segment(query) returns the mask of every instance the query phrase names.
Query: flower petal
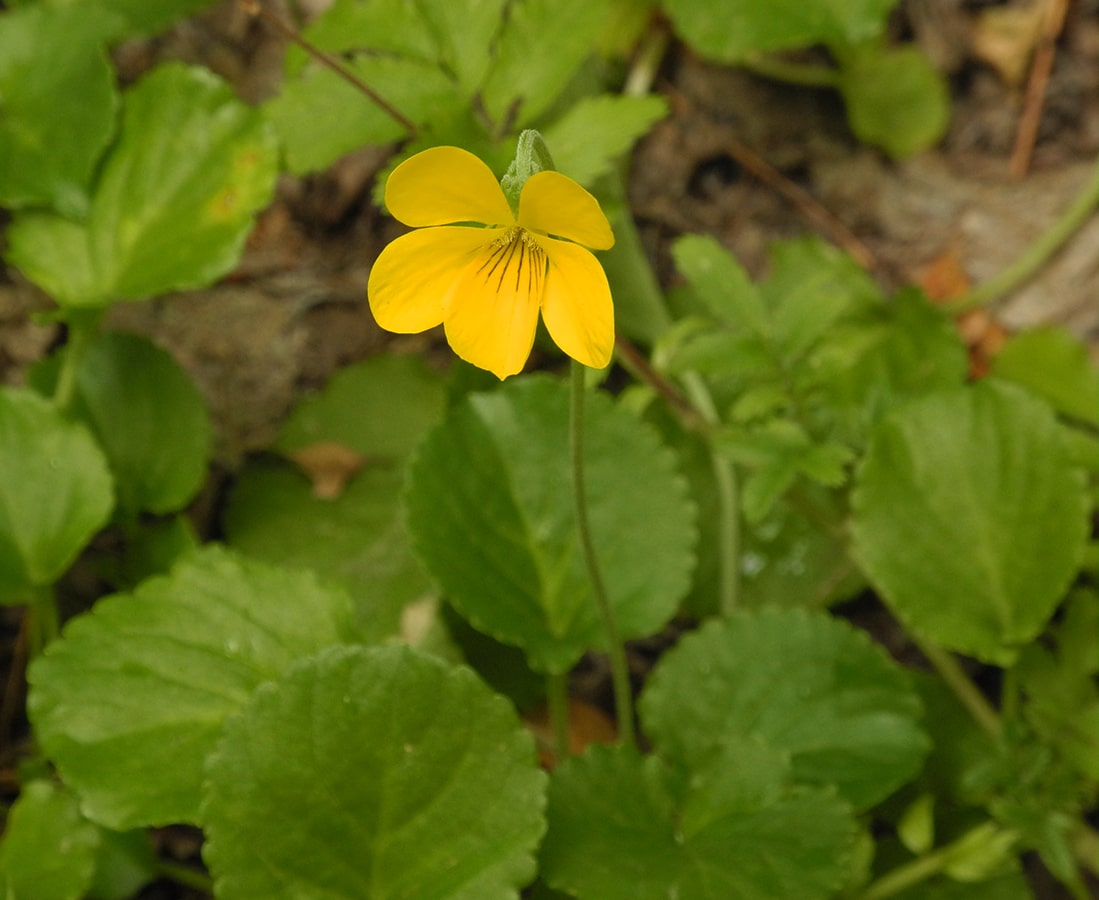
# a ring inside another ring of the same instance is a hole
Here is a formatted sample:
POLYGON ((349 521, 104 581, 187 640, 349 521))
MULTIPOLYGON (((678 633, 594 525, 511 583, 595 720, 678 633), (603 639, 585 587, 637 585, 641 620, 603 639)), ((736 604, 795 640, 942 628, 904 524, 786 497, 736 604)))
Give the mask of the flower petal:
POLYGON ((448 342, 459 356, 474 365, 492 372, 502 379, 521 371, 529 356, 534 339, 545 278, 545 254, 539 242, 529 235, 519 235, 515 229, 484 249, 467 269, 448 299, 444 312, 444 325, 448 342))
POLYGON ((514 225, 514 217, 498 181, 486 164, 469 152, 453 146, 441 146, 422 151, 399 165, 390 175, 385 188, 385 203, 391 214, 406 225, 420 227, 463 222, 476 222, 491 225, 514 225))
POLYGON ((385 247, 372 267, 368 280, 367 293, 371 309, 379 325, 386 330, 402 333, 419 333, 443 322, 445 301, 458 283, 466 269, 482 248, 491 244, 500 229, 488 229, 466 226, 441 226, 408 233, 398 238, 385 247))
POLYGON ((574 181, 555 171, 543 171, 531 176, 523 187, 519 202, 518 222, 523 227, 547 234, 556 235, 594 249, 604 250, 612 247, 615 241, 610 225, 594 196, 574 181))
POLYGON ((556 344, 570 357, 592 368, 603 368, 609 363, 615 340, 613 303, 607 279, 602 267, 592 254, 578 245, 544 238, 541 242, 547 253, 549 264, 542 306, 542 315, 549 333, 556 344))

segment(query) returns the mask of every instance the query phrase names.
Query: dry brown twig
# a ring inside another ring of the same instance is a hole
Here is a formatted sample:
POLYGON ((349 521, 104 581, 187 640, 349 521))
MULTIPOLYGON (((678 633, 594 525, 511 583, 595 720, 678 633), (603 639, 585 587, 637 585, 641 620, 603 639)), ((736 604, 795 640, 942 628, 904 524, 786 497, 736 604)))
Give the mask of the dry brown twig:
POLYGON ((1044 20, 1038 44, 1034 52, 1027 84, 1023 108, 1017 128, 1015 141, 1009 167, 1010 175, 1015 178, 1022 178, 1028 170, 1036 141, 1047 86, 1052 69, 1057 40, 1063 29, 1069 0, 1045 0, 1044 20))

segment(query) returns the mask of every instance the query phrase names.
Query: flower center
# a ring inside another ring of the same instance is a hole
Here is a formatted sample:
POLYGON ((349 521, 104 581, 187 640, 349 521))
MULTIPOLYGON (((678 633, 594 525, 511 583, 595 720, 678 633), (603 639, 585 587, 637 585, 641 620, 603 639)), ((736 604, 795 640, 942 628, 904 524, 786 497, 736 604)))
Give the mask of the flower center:
POLYGON ((540 297, 546 266, 545 252, 534 236, 521 226, 511 226, 489 244, 489 256, 478 269, 478 274, 483 274, 486 285, 495 281, 494 290, 497 294, 504 290, 519 292, 524 291, 540 297))

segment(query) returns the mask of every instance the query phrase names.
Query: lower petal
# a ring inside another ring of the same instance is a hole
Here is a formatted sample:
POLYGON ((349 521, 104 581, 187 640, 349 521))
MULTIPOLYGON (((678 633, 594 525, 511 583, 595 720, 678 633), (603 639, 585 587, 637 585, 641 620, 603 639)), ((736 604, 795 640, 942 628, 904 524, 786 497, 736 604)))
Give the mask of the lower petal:
POLYGON ((613 303, 608 282, 602 266, 591 253, 578 245, 540 237, 540 242, 546 250, 549 263, 542 308, 542 315, 549 333, 556 344, 568 355, 579 362, 593 368, 603 368, 609 364, 615 340, 613 303))
POLYGON ((379 325, 386 330, 401 333, 419 333, 443 322, 445 303, 469 265, 483 247, 492 242, 499 229, 485 229, 463 226, 438 226, 415 231, 397 238, 384 249, 372 267, 368 280, 367 293, 371 309, 379 325))
POLYGON ((474 365, 492 372, 501 380, 521 371, 529 356, 534 341, 544 280, 544 257, 538 247, 532 255, 530 244, 524 247, 521 240, 503 252, 486 248, 466 270, 448 299, 444 312, 444 326, 448 342, 460 357, 474 365))

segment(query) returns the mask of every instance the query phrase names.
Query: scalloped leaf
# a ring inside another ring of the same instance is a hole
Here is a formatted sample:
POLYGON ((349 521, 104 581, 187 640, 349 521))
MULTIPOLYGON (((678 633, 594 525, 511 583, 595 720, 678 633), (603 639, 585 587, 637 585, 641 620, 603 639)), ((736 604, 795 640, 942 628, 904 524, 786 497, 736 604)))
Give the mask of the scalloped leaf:
POLYGON ((1082 472, 1074 467, 1067 440, 1047 405, 1017 387, 989 381, 970 387, 934 393, 896 410, 879 424, 855 480, 853 533, 855 553, 867 575, 898 616, 921 635, 944 646, 1002 666, 1014 663, 1020 647, 1032 641, 1044 628, 1080 564, 1088 533, 1086 488, 1082 472))
POLYGON ((685 638, 659 661, 639 703, 643 725, 660 752, 691 767, 725 740, 755 738, 790 754, 796 782, 820 786, 833 785, 858 809, 870 808, 919 772, 930 745, 920 725, 921 703, 904 672, 862 633, 828 615, 800 610, 767 609, 710 623, 685 638))
POLYGON ((344 593, 320 586, 312 576, 241 559, 222 548, 210 546, 183 559, 168 575, 147 580, 130 594, 117 594, 99 601, 92 611, 70 620, 60 637, 30 666, 28 710, 40 743, 70 785, 81 793, 86 813, 97 822, 115 828, 197 821, 204 759, 218 739, 224 718, 245 704, 258 684, 279 674, 296 659, 349 638, 350 602, 344 593))
POLYGON ((32 589, 52 584, 65 570, 92 536, 108 521, 113 505, 113 486, 107 463, 87 428, 64 418, 52 404, 29 390, 0 388, 0 533, 0 603, 23 603, 32 589))
MULTIPOLYGON (((569 387, 544 377, 511 381, 495 392, 468 397, 425 441, 409 468, 408 519, 415 547, 449 599, 474 626, 501 641, 522 647, 535 669, 563 673, 589 648, 603 646, 603 635, 576 535, 569 458, 569 387)), ((623 638, 652 634, 669 620, 688 588, 695 541, 694 510, 675 460, 650 428, 611 404, 606 396, 594 391, 588 398, 585 462, 593 539, 623 638)))
POLYGON ((261 688, 242 711, 226 723, 224 736, 209 764, 201 815, 209 838, 203 850, 221 900, 263 900, 278 896, 324 897, 330 899, 429 897, 444 900, 517 900, 519 887, 534 878, 534 851, 544 829, 545 776, 536 765, 533 741, 506 700, 490 691, 473 673, 403 647, 333 648, 293 667, 282 678, 261 688), (286 777, 293 772, 310 774, 307 778, 286 777))
POLYGON ((64 307, 101 307, 120 300, 143 299, 173 290, 204 287, 230 271, 238 261, 255 214, 272 197, 278 165, 278 147, 272 130, 260 112, 240 102, 227 84, 206 69, 170 64, 158 66, 124 94, 121 131, 105 161, 93 191, 88 219, 81 224, 43 211, 18 213, 9 228, 7 258, 64 307))
POLYGON ((580 900, 662 900, 674 896, 698 900, 772 900, 780 896, 814 900, 832 897, 844 878, 857 826, 848 806, 832 792, 791 786, 788 759, 760 743, 734 741, 709 762, 684 777, 655 756, 641 757, 633 748, 592 747, 581 757, 571 759, 555 770, 549 789, 549 828, 541 853, 543 877, 553 886, 580 900))

